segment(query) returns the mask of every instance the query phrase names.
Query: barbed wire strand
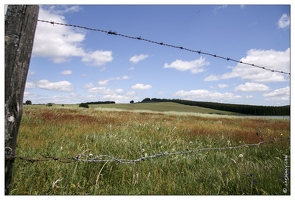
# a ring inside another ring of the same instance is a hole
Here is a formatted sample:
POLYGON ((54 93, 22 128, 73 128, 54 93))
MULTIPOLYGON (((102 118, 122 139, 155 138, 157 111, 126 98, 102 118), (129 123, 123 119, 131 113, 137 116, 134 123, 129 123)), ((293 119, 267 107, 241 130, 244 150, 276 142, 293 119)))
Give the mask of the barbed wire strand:
POLYGON ((236 146, 220 147, 209 147, 201 148, 193 150, 182 151, 172 152, 168 152, 158 153, 153 155, 141 157, 136 159, 124 159, 118 158, 108 155, 103 155, 93 156, 92 154, 86 155, 85 153, 91 150, 89 150, 89 149, 75 156, 67 158, 58 158, 54 156, 46 156, 42 155, 43 158, 39 159, 33 158, 27 158, 19 156, 14 156, 6 157, 6 160, 12 159, 16 159, 16 158, 33 163, 35 162, 50 161, 54 160, 62 163, 81 162, 116 162, 122 164, 129 164, 144 161, 150 159, 154 159, 159 157, 177 155, 181 155, 203 151, 217 150, 221 151, 222 150, 230 150, 239 148, 243 148, 252 146, 256 146, 258 147, 265 142, 265 141, 261 133, 260 128, 256 134, 259 138, 261 141, 257 143, 251 144, 245 144, 236 146))
POLYGON ((49 23, 53 25, 58 25, 67 26, 71 27, 84 29, 92 31, 102 32, 105 33, 109 35, 114 35, 123 37, 131 39, 139 40, 144 41, 155 44, 165 46, 179 49, 192 52, 195 53, 206 55, 217 58, 222 59, 229 61, 233 61, 234 62, 243 64, 258 68, 269 71, 274 72, 291 75, 291 73, 277 70, 271 69, 257 65, 250 63, 244 62, 240 60, 233 59, 229 57, 220 56, 215 54, 210 53, 201 51, 202 50, 194 50, 180 46, 178 46, 161 42, 154 41, 149 39, 147 39, 140 37, 130 36, 118 33, 114 31, 108 31, 100 29, 95 28, 91 28, 83 26, 76 25, 63 23, 51 21, 44 20, 38 19, 39 22, 49 23))

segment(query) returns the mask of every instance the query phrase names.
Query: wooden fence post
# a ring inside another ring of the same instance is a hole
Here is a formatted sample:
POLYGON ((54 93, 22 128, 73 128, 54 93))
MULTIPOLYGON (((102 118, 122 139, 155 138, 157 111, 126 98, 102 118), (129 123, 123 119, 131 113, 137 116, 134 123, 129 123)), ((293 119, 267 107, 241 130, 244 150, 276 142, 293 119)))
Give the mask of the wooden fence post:
POLYGON ((12 177, 14 162, 14 158, 16 151, 16 144, 18 132, 22 116, 23 104, 23 97, 26 80, 30 61, 34 38, 38 17, 39 9, 39 5, 8 5, 5 17, 5 195, 8 195, 10 191, 10 185, 12 177))

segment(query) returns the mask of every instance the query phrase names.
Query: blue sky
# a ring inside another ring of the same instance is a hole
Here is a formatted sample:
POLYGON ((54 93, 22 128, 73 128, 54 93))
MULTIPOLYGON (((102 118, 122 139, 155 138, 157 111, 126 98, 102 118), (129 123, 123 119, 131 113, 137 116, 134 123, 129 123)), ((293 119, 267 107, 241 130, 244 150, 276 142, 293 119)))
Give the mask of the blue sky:
MULTIPOLYGON (((24 96, 24 101, 31 100, 33 104, 38 103, 77 103, 93 101, 114 101, 118 103, 129 103, 132 99, 136 102, 148 97, 152 98, 185 99, 201 101, 274 106, 290 104, 290 75, 275 73, 254 67, 174 48, 89 30, 38 22, 24 96)), ((39 12, 39 19, 94 28, 147 39, 210 53, 261 66, 271 69, 290 72, 290 6, 286 5, 192 5, 71 5, 41 6, 39 12)))

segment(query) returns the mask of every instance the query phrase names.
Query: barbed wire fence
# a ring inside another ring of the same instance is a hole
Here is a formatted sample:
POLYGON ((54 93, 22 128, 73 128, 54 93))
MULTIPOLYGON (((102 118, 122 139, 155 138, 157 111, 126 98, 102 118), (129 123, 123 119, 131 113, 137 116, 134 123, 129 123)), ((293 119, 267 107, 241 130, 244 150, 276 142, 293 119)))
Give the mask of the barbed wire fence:
POLYGON ((278 70, 271 69, 261 66, 251 63, 244 62, 240 60, 233 59, 229 57, 226 57, 218 55, 212 53, 204 52, 200 50, 195 50, 180 46, 169 44, 162 42, 158 42, 153 40, 142 38, 141 36, 137 37, 135 36, 131 36, 115 32, 116 31, 109 31, 96 28, 91 28, 83 26, 70 24, 63 23, 51 21, 46 20, 38 19, 39 22, 50 23, 48 24, 66 26, 71 27, 94 31, 105 33, 109 35, 114 35, 136 40, 143 41, 159 45, 183 50, 195 53, 206 55, 217 58, 242 64, 254 67, 273 72, 284 74, 291 75, 291 73, 278 70))
MULTIPOLYGON (((167 156, 179 155, 190 154, 203 151, 216 151, 231 150, 240 148, 253 147, 258 147, 266 142, 263 137, 262 131, 257 127, 256 135, 261 141, 257 143, 249 144, 244 144, 236 146, 218 147, 207 147, 184 151, 168 152, 157 153, 153 155, 132 159, 117 158, 113 156, 109 155, 99 155, 95 156, 92 154, 86 154, 89 150, 84 151, 79 154, 65 158, 61 158, 54 156, 47 156, 41 154, 42 158, 31 158, 20 156, 6 156, 4 160, 17 159, 33 163, 36 162, 53 161, 57 161, 62 163, 83 162, 116 162, 122 164, 128 164, 135 163, 151 159, 167 156)), ((118 33, 113 31, 109 31, 93 28, 76 25, 61 23, 50 21, 37 19, 41 22, 48 23, 53 25, 57 25, 68 26, 78 28, 105 33, 109 35, 115 35, 131 39, 140 40, 164 46, 175 48, 200 54, 208 55, 213 57, 248 65, 273 72, 276 72, 290 75, 290 73, 266 68, 261 66, 240 61, 226 57, 221 56, 210 53, 194 50, 179 46, 172 45, 143 38, 139 37, 130 36, 118 33)), ((11 151, 10 147, 5 147, 5 151, 11 151)))
POLYGON ((190 150, 183 151, 169 152, 157 153, 153 155, 141 157, 136 159, 129 159, 117 158, 113 156, 107 155, 99 155, 95 156, 92 154, 87 154, 85 153, 90 151, 89 149, 84 151, 80 154, 78 154, 74 156, 66 158, 61 158, 53 156, 48 156, 42 155, 41 154, 42 158, 30 158, 19 156, 12 156, 4 158, 7 160, 12 159, 17 159, 15 158, 25 161, 27 161, 32 163, 36 162, 53 161, 57 161, 62 163, 83 162, 92 162, 96 163, 101 162, 116 162, 122 164, 130 164, 140 162, 151 159, 159 158, 160 157, 178 155, 190 154, 203 151, 216 151, 231 150, 241 148, 247 148, 255 146, 258 147, 266 142, 262 134, 261 130, 257 127, 258 131, 256 133, 257 136, 261 141, 257 143, 248 144, 244 144, 236 146, 218 147, 207 147, 190 150))

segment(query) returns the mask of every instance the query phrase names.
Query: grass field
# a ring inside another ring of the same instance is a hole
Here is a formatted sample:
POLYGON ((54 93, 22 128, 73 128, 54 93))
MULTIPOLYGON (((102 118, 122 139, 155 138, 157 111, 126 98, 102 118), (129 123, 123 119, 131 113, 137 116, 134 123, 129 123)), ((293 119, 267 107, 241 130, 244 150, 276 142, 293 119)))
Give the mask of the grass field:
POLYGON ((80 161, 64 163, 53 160, 32 163, 21 159, 16 159, 11 190, 12 195, 106 195, 170 195, 174 194, 183 195, 212 195, 223 194, 232 195, 281 194, 290 194, 290 136, 290 119, 257 119, 231 115, 213 115, 193 113, 193 107, 183 108, 174 108, 172 103, 163 104, 143 105, 135 111, 110 108, 104 105, 98 107, 80 108, 76 105, 68 106, 25 106, 18 137, 17 155, 29 158, 42 159, 46 157, 63 158, 71 158, 83 153, 88 156, 88 160, 93 161, 96 156, 107 155, 122 159, 135 159, 166 152, 167 155, 129 164, 122 164, 116 161, 100 162, 86 162, 80 161), (244 144, 256 144, 262 141, 261 137, 265 142, 257 146, 252 146, 227 149, 209 149, 202 151, 192 151, 202 148, 219 148, 240 146, 244 144), (153 109, 158 112, 137 111, 153 109), (173 154, 173 152, 185 152, 182 154, 173 154), (161 111, 175 111, 173 112, 159 112, 161 111))
POLYGON ((140 111, 145 110, 161 112, 179 112, 200 113, 216 114, 227 115, 240 115, 237 113, 229 112, 225 111, 217 110, 206 108, 195 106, 189 106, 176 103, 172 102, 164 102, 162 103, 145 103, 125 104, 101 104, 91 105, 90 103, 90 107, 99 108, 110 108, 119 109, 134 110, 138 110, 140 111))

